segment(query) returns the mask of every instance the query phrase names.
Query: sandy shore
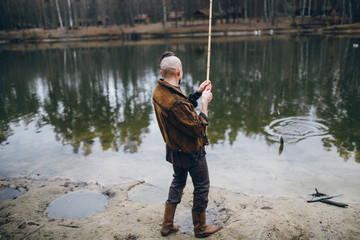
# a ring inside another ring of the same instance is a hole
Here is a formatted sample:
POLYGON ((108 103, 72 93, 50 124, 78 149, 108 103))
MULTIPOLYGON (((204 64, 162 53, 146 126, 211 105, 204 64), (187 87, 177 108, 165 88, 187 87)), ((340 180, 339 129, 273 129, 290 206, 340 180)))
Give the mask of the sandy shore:
MULTIPOLYGON (((141 182, 133 182, 125 184, 104 187, 96 184, 74 183, 65 179, 45 180, 24 179, 4 180, 0 182, 0 188, 15 186, 27 189, 26 193, 12 200, 7 200, 0 202, 0 239, 157 239, 194 239, 191 223, 191 215, 192 189, 191 183, 187 184, 182 202, 177 209, 175 220, 181 227, 178 233, 162 238, 160 232, 163 210, 163 204, 148 205, 129 201, 127 195, 128 191, 141 182), (50 219, 46 213, 47 206, 53 201, 64 194, 79 190, 89 190, 101 192, 106 192, 110 195, 108 208, 104 211, 82 219, 50 219)), ((360 204, 350 204, 346 209, 321 203, 308 203, 303 199, 254 197, 236 193, 220 188, 212 187, 210 193, 210 200, 208 210, 216 224, 221 224, 225 228, 207 239, 360 239, 360 204)))

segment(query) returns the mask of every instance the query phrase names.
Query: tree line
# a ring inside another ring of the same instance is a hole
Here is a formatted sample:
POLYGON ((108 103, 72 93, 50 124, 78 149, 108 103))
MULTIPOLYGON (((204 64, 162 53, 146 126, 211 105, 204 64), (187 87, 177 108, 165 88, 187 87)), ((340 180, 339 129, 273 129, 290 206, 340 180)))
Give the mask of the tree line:
MULTIPOLYGON (((204 14, 209 6, 209 0, 0 0, 0 30, 13 30, 33 28, 53 29, 58 28, 73 28, 85 26, 132 25, 141 22, 161 22, 176 21, 176 27, 179 22, 185 25, 192 25, 194 18, 194 13, 199 10, 205 9, 204 14)), ((214 18, 223 23, 233 23, 248 22, 252 19, 265 22, 270 25, 274 25, 282 18, 289 18, 303 22, 319 21, 329 24, 342 24, 360 22, 360 1, 356 0, 213 0, 214 18)))

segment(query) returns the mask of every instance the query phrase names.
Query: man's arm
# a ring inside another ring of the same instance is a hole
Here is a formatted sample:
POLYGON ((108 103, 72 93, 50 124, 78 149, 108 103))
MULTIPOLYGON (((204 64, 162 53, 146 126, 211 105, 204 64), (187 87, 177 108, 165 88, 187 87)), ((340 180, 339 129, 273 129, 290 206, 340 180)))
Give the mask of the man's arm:
POLYGON ((198 115, 189 102, 182 101, 178 101, 171 109, 170 113, 168 117, 173 126, 179 129, 185 133, 190 136, 196 137, 205 136, 205 129, 208 124, 207 116, 202 112, 198 115))
POLYGON ((183 131, 187 134, 191 136, 204 136, 206 132, 206 127, 208 124, 208 117, 207 119, 208 111, 208 103, 212 100, 211 85, 211 81, 204 81, 200 86, 197 92, 202 94, 202 103, 201 112, 198 116, 195 111, 191 109, 189 105, 183 102, 178 102, 171 108, 173 113, 169 116, 171 120, 175 126, 183 131))
POLYGON ((197 101, 201 96, 202 94, 197 91, 195 93, 191 94, 189 94, 189 100, 194 107, 195 109, 198 105, 197 101))

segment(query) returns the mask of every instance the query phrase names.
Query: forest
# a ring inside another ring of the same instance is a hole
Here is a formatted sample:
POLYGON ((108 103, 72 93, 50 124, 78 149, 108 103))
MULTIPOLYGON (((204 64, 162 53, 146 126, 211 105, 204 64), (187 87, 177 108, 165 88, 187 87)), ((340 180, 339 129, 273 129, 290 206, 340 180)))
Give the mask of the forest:
MULTIPOLYGON (((86 26, 101 26, 122 25, 133 26, 137 24, 142 24, 172 21, 176 22, 176 26, 185 26, 192 25, 195 19, 208 16, 209 0, 1 0, 0 5, 0 30, 15 30, 35 28, 50 29, 64 28, 71 29, 86 26)), ((222 23, 245 23, 251 20, 263 21, 272 26, 284 19, 289 19, 295 22, 325 25, 340 24, 348 24, 360 22, 360 1, 356 0, 213 0, 213 17, 222 23)))

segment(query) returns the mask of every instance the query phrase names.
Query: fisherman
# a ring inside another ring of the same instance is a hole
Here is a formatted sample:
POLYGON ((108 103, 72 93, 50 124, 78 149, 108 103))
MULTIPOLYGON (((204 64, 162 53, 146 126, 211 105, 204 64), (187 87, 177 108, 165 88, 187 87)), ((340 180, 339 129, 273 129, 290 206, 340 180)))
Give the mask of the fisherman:
POLYGON ((208 197, 210 185, 208 169, 206 158, 205 146, 208 142, 206 134, 206 128, 208 124, 207 113, 208 115, 208 105, 212 99, 211 86, 211 82, 207 80, 203 82, 195 93, 191 94, 187 97, 181 90, 179 86, 183 76, 182 65, 180 59, 171 52, 165 52, 160 59, 160 73, 164 79, 159 79, 153 93, 153 103, 159 127, 166 145, 166 160, 173 164, 173 179, 169 189, 168 198, 165 204, 165 209, 161 232, 162 237, 179 230, 179 226, 174 224, 174 218, 176 207, 181 201, 183 190, 186 184, 187 176, 189 172, 194 186, 193 199, 192 215, 195 237, 200 238, 206 237, 220 230, 221 227, 210 226, 206 224, 206 210, 208 202, 208 197), (195 108, 197 105, 197 101, 202 95, 202 105, 200 115, 196 113, 195 108))

